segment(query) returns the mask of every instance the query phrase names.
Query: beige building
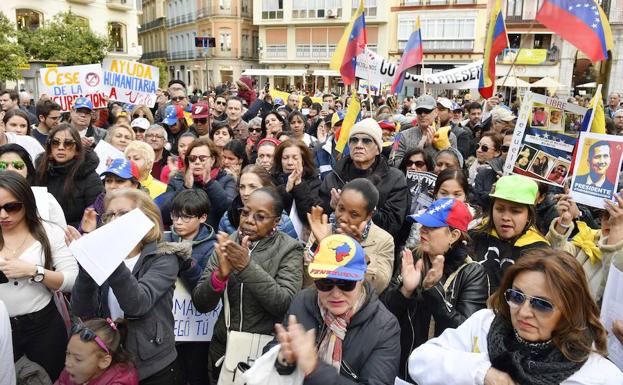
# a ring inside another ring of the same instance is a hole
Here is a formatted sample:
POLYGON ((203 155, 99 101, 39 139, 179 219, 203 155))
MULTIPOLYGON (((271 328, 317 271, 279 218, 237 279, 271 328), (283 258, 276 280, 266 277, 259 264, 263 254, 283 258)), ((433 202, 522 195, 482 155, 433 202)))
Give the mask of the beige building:
MULTIPOLYGON (((258 78, 262 85, 267 81, 272 85, 285 89, 289 84, 301 89, 325 91, 343 86, 338 73, 329 69, 329 63, 336 46, 359 3, 359 0, 325 0, 305 1, 255 0, 254 5, 254 24, 259 26, 259 40, 260 62, 266 68, 259 70, 249 70, 244 72, 258 78)), ((368 48, 387 58, 391 37, 389 29, 390 9, 390 1, 374 0, 365 0, 368 48)))
POLYGON ((143 48, 143 54, 141 58, 141 62, 150 63, 158 59, 163 60, 167 60, 167 39, 166 16, 166 4, 165 0, 141 0, 143 11, 139 19, 140 25, 138 34, 140 43, 143 48))

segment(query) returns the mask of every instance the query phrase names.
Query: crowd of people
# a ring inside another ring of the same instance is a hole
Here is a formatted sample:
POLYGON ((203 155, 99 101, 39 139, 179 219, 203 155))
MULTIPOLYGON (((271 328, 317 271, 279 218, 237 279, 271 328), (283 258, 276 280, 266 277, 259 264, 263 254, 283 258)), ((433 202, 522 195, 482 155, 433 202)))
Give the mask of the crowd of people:
MULTIPOLYGON (((9 90, 0 91, 0 384, 114 384, 169 385, 232 384, 264 354, 279 345, 271 370, 284 379, 299 372, 303 384, 393 384, 396 377, 413 384, 623 384, 623 374, 608 358, 608 337, 599 310, 611 265, 623 270, 623 191, 599 211, 576 203, 566 191, 519 175, 502 175, 520 105, 497 94, 488 100, 475 100, 468 94, 450 98, 427 95, 398 99, 390 94, 376 97, 329 93, 310 95, 292 90, 285 101, 256 86, 251 78, 243 77, 236 82, 190 96, 184 82, 173 79, 151 107, 110 101, 107 108, 95 109, 88 97, 77 98, 68 112, 44 94, 34 103, 9 90), (138 208, 154 225, 102 285, 73 257, 70 243, 138 208), (220 310, 210 342, 180 342, 175 339, 172 306, 175 285, 183 285, 200 314, 220 310), (435 176, 431 202, 421 207, 413 198, 407 176, 421 171, 435 176), (96 173, 100 160, 93 149, 104 140, 125 156, 106 160, 106 171, 96 173), (342 127, 350 101, 361 96, 362 118, 351 127, 342 127)), ((611 95, 606 110, 608 133, 623 134, 623 112, 618 95, 611 95)), ((623 319, 613 322, 612 333, 623 345, 623 319)))

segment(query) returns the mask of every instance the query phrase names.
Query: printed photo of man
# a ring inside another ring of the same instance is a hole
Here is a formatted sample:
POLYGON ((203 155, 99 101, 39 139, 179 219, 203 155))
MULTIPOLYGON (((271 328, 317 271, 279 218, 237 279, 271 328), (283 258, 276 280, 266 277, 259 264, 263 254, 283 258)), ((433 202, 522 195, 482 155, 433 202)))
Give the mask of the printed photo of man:
POLYGON ((597 141, 589 147, 588 154, 588 161, 590 168, 590 170, 588 174, 578 176, 575 180, 575 184, 584 184, 588 186, 593 186, 612 191, 614 188, 614 184, 607 177, 607 173, 611 163, 610 146, 607 141, 597 141))

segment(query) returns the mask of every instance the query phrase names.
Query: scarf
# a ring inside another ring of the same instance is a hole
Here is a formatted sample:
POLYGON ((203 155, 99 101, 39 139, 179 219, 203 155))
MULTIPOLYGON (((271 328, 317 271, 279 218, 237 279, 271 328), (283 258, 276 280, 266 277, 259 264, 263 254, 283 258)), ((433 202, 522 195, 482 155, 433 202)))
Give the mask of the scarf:
POLYGON ((337 316, 334 315, 321 305, 319 297, 318 298, 318 305, 323 319, 328 331, 324 336, 320 342, 318 350, 318 356, 324 362, 334 367, 339 371, 341 366, 343 342, 349 325, 353 315, 359 311, 367 299, 366 289, 364 287, 361 294, 351 309, 344 314, 337 316))
POLYGON ((576 246, 580 248, 588 257, 592 265, 602 260, 602 255, 601 251, 597 245, 596 242, 598 230, 593 230, 585 223, 577 220, 576 224, 578 229, 578 233, 572 238, 572 243, 576 246))
POLYGON ((510 375, 512 379, 520 385, 548 385, 561 383, 581 368, 585 362, 577 362, 569 361, 551 341, 536 343, 526 341, 519 336, 509 323, 497 314, 492 323, 487 336, 487 340, 489 357, 493 367, 510 375))

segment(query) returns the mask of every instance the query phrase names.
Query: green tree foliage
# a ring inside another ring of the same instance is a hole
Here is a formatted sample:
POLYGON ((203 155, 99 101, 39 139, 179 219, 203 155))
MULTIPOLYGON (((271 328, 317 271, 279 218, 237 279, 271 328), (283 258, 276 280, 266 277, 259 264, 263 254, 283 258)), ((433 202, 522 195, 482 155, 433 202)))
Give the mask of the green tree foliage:
POLYGON ((14 80, 22 77, 18 66, 28 62, 25 52, 22 46, 16 42, 16 30, 15 26, 4 14, 0 13, 0 80, 14 80))
POLYGON ((100 36, 92 31, 86 21, 70 12, 57 14, 51 22, 33 31, 28 30, 18 31, 18 41, 24 48, 28 56, 34 60, 44 60, 59 61, 66 65, 76 65, 98 63, 102 61, 111 47, 111 43, 108 37, 100 36))
POLYGON ((169 80, 169 75, 167 63, 166 61, 162 59, 157 59, 159 60, 155 60, 150 64, 152 65, 159 68, 159 87, 162 88, 166 88, 168 84, 169 80))

